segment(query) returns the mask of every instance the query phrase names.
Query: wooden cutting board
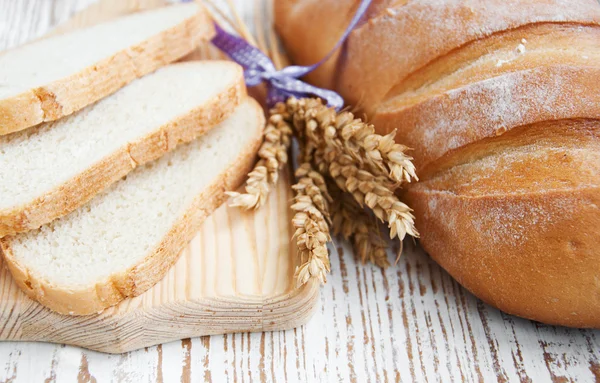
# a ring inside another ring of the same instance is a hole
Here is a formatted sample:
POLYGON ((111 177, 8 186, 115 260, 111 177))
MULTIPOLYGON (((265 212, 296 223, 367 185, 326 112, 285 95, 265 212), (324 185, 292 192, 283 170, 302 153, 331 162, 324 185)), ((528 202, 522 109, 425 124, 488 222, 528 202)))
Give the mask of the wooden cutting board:
MULTIPOLYGON (((288 207, 292 195, 289 185, 289 172, 284 172, 279 183, 270 195, 268 204, 257 212, 247 213, 224 205, 207 219, 197 234, 180 256, 178 261, 161 282, 141 296, 126 301, 97 315, 74 317, 60 315, 29 299, 18 288, 0 260, 0 340, 37 341, 71 344, 103 352, 119 353, 174 340, 197 336, 226 333, 288 329, 304 324, 317 308, 319 300, 319 285, 312 282, 296 290, 292 277, 298 260, 293 246, 289 244, 293 232, 290 223, 291 213, 288 207)), ((60 33, 70 29, 93 24, 124 14, 162 5, 162 0, 101 0, 52 33, 60 33)), ((219 56, 210 46, 203 46, 188 59, 214 58, 219 56)))

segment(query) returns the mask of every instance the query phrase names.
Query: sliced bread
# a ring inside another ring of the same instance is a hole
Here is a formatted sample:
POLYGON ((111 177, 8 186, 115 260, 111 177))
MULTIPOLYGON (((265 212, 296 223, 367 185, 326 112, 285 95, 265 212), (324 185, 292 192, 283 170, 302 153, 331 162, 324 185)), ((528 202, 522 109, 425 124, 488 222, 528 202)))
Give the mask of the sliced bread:
POLYGON ((0 135, 21 130, 45 121, 52 121, 72 113, 114 92, 128 83, 188 54, 202 41, 210 38, 214 31, 209 17, 200 4, 190 3, 138 13, 77 31, 40 40, 0 54, 0 135))
POLYGON ((262 108, 251 98, 239 106, 231 117, 195 141, 182 146, 159 160, 145 165, 116 183, 78 210, 37 230, 0 240, 0 245, 7 264, 18 285, 32 298, 62 314, 81 315, 95 313, 117 303, 125 298, 141 294, 160 280, 198 229, 203 220, 226 199, 225 191, 235 189, 241 183, 252 166, 261 141, 264 118, 262 108))
POLYGON ((23 131, 0 137, 0 237, 34 229, 74 210, 139 165, 158 158, 182 142, 189 142, 227 118, 246 96, 242 69, 235 63, 224 61, 196 61, 176 64, 162 68, 154 73, 135 81, 108 97, 68 117, 23 131))

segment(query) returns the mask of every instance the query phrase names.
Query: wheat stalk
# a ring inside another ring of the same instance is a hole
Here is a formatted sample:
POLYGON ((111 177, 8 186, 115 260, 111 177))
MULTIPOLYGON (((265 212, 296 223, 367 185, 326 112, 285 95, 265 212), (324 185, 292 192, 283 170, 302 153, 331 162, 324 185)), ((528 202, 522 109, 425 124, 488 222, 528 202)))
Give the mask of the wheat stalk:
POLYGON ((316 164, 317 170, 323 174, 329 174, 341 190, 350 193, 359 205, 369 207, 377 218, 388 223, 391 238, 399 237, 402 241, 407 234, 415 237, 419 235, 414 225, 414 217, 410 208, 396 197, 394 190, 402 184, 417 178, 410 157, 405 154, 406 147, 393 143, 392 135, 382 136, 375 133, 372 125, 363 123, 360 119, 355 119, 352 113, 348 112, 337 113, 323 105, 320 99, 301 99, 289 98, 286 103, 288 115, 297 135, 304 140, 301 156, 303 161, 316 164))
POLYGON ((383 176, 399 186, 403 183, 418 179, 412 162, 412 158, 405 153, 408 148, 394 142, 395 131, 383 136, 376 134, 372 124, 366 124, 362 120, 354 118, 353 114, 347 111, 338 114, 332 109, 325 107, 320 99, 300 99, 290 98, 286 103, 288 113, 291 117, 292 123, 301 137, 310 141, 312 145, 306 145, 305 159, 310 157, 315 150, 318 156, 327 148, 349 155, 356 162, 357 166, 369 171, 376 176, 383 176))
POLYGON ((329 222, 330 220, 329 207, 328 206, 332 201, 332 197, 330 196, 326 182, 323 176, 318 172, 313 169, 310 163, 304 163, 299 166, 295 173, 298 180, 297 184, 293 186, 293 189, 300 193, 300 191, 310 197, 315 206, 324 216, 329 222))
MULTIPOLYGON (((387 222, 390 229, 390 238, 395 238, 397 235, 401 241, 408 234, 414 237, 418 237, 418 233, 414 225, 414 217, 410 208, 398 199, 391 187, 382 177, 376 177, 367 170, 359 169, 354 161, 348 155, 340 154, 338 155, 331 155, 329 159, 329 173, 336 183, 338 187, 344 191, 349 192, 360 206, 367 206, 372 210, 376 217, 385 222, 387 222)), ((333 154, 332 150, 327 154, 333 154)))
MULTIPOLYGON (((291 99, 286 103, 277 105, 272 111, 265 131, 263 143, 259 151, 259 161, 249 175, 244 193, 227 193, 233 197, 232 205, 254 210, 265 203, 270 189, 277 181, 279 171, 287 162, 293 129, 300 143, 302 164, 295 173, 298 182, 293 186, 295 193, 292 209, 296 212, 292 222, 296 230, 295 236, 302 264, 296 270, 296 282, 300 286, 313 277, 324 283, 330 266, 326 243, 331 241, 330 227, 351 241, 358 257, 364 262, 368 260, 382 267, 389 266, 386 251, 387 243, 380 237, 377 223, 363 206, 371 208, 375 216, 389 224, 391 238, 398 236, 401 240, 408 234, 418 236, 410 208, 398 200, 393 191, 406 182, 417 179, 411 157, 406 154, 407 148, 394 142, 395 132, 383 136, 375 134, 373 126, 355 118, 351 112, 336 113, 327 108, 317 99, 291 99), (330 198, 329 189, 335 194, 335 199, 330 198), (323 175, 328 175, 332 178, 326 181, 323 175)), ((279 51, 274 30, 270 28, 269 43, 260 29, 255 41, 233 5, 228 1, 235 21, 225 18, 245 38, 264 52, 270 54, 278 70, 288 59, 279 51)))
MULTIPOLYGON (((306 164, 295 171, 299 182, 293 186, 296 195, 292 209, 296 212, 292 222, 296 230, 294 234, 302 264, 296 269, 295 277, 298 287, 314 277, 322 283, 326 282, 326 275, 330 270, 329 258, 326 243, 331 240, 328 223, 329 217, 327 205, 331 199, 325 188, 325 182, 321 175, 313 170, 306 164)), ((249 176, 245 186, 245 193, 228 192, 233 199, 232 205, 248 209, 256 209, 264 204, 270 189, 278 180, 278 173, 288 162, 287 152, 291 142, 292 128, 282 114, 288 114, 285 105, 279 104, 270 111, 270 117, 264 133, 263 143, 258 153, 260 159, 249 176)), ((249 35, 248 28, 244 25, 235 8, 229 5, 237 23, 236 28, 242 36, 266 53, 270 52, 276 67, 280 69, 284 62, 289 62, 278 49, 274 30, 270 30, 269 41, 272 46, 270 51, 266 45, 266 40, 259 29, 256 41, 249 35)), ((256 25, 263 25, 261 21, 256 25)))
POLYGON ((335 235, 341 234, 347 240, 351 242, 356 256, 363 263, 369 261, 383 268, 390 266, 387 256, 387 242, 381 238, 378 225, 374 218, 358 204, 350 194, 346 193, 339 189, 335 183, 331 181, 327 183, 327 187, 332 196, 333 203, 331 204, 332 226, 335 235))
POLYGON ((231 206, 241 207, 245 209, 256 209, 262 206, 265 202, 271 187, 276 184, 280 170, 288 163, 288 152, 291 142, 292 129, 278 110, 282 107, 280 105, 272 110, 264 132, 263 142, 259 150, 258 155, 260 159, 250 173, 245 186, 245 193, 231 192, 226 193, 233 198, 231 206))
POLYGON ((322 283, 326 283, 326 276, 330 271, 330 265, 327 244, 331 239, 328 222, 330 218, 328 205, 332 200, 326 188, 324 179, 321 174, 313 170, 309 163, 304 163, 295 172, 298 182, 292 187, 295 192, 294 202, 291 207, 295 212, 292 222, 296 230, 294 234, 296 241, 301 261, 301 265, 296 269, 295 275, 297 287, 303 285, 311 278, 315 278, 322 283))

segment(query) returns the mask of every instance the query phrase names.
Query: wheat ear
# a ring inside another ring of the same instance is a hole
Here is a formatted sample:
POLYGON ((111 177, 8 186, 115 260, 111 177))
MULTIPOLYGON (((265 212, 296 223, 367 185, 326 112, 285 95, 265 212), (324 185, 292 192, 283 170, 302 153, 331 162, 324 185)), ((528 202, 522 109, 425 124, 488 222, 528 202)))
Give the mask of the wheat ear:
POLYGON ((380 267, 384 268, 390 265, 387 255, 387 250, 388 244, 381 236, 378 225, 374 217, 359 205, 350 194, 343 192, 334 182, 328 181, 327 187, 332 196, 331 212, 332 218, 332 228, 335 235, 341 234, 346 240, 350 241, 353 247, 355 255, 363 264, 369 261, 380 267))
POLYGON ((245 193, 231 192, 226 193, 233 198, 231 206, 241 207, 245 209, 256 209, 262 206, 265 202, 271 187, 277 183, 279 172, 288 162, 288 151, 291 141, 292 130, 290 126, 279 111, 282 106, 280 105, 275 107, 272 111, 265 129, 263 142, 258 152, 259 160, 252 171, 248 176, 245 187, 245 193))
POLYGON ((322 283, 326 283, 326 276, 330 271, 330 264, 327 244, 331 239, 328 221, 330 221, 329 212, 329 205, 332 201, 327 190, 325 181, 321 174, 314 170, 309 163, 304 163, 296 170, 295 175, 298 181, 292 188, 295 192, 294 202, 291 207, 295 212, 292 222, 295 229, 295 236, 301 263, 295 273, 297 287, 303 285, 311 278, 315 278, 322 283))
POLYGON ((414 167, 409 156, 405 154, 406 147, 393 143, 392 135, 383 136, 376 134, 372 125, 366 124, 349 112, 336 113, 333 109, 328 108, 318 99, 299 99, 291 98, 286 101, 287 115, 297 134, 304 142, 301 155, 305 162, 314 163, 319 172, 330 175, 340 189, 351 194, 359 205, 369 207, 379 219, 388 223, 391 238, 398 236, 401 241, 408 234, 415 237, 419 236, 414 224, 414 217, 410 208, 398 199, 393 191, 403 183, 416 179, 414 167))

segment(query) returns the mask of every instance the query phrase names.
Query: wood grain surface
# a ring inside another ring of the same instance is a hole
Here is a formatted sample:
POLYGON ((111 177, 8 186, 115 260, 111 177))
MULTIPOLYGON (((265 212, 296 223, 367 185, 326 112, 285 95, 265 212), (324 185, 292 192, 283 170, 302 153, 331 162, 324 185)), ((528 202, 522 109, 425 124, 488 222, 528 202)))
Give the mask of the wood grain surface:
MULTIPOLYGON (((173 342, 119 355, 109 355, 69 346, 28 342, 0 342, 0 382, 92 382, 123 381, 146 382, 251 382, 294 381, 311 382, 456 381, 591 382, 600 381, 600 331, 572 329, 544 325, 501 313, 478 300, 461 287, 417 247, 407 242, 407 250, 397 265, 386 270, 356 263, 348 245, 338 239, 332 249, 332 274, 321 291, 321 306, 309 323, 294 330, 201 337, 173 342)), ((92 2, 87 0, 0 0, 0 50, 40 36, 54 25, 62 22, 92 2)), ((251 22, 254 0, 237 0, 237 4, 251 22)))

